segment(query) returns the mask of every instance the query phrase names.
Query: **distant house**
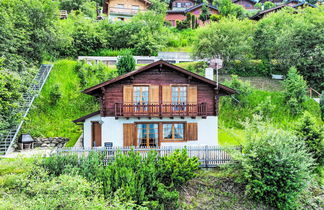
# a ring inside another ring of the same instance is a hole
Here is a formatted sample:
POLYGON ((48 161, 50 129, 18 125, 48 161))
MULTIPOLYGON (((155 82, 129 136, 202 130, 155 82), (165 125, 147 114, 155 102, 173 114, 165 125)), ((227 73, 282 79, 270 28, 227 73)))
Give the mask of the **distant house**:
POLYGON ((249 10, 253 10, 257 9, 253 6, 256 4, 256 1, 250 0, 233 0, 233 4, 234 2, 235 4, 243 6, 245 9, 249 10))
POLYGON ((279 5, 284 4, 284 0, 260 0, 257 2, 264 3, 268 1, 272 2, 276 5, 278 6, 279 5))
POLYGON ((161 60, 136 70, 107 81, 84 90, 83 93, 96 97, 100 102, 100 110, 80 118, 73 122, 83 125, 84 137, 84 147, 121 146, 154 147, 165 146, 206 145, 218 145, 218 117, 219 97, 234 94, 234 90, 205 77, 195 74, 184 69, 161 60))
MULTIPOLYGON (((199 21, 199 17, 201 13, 202 6, 206 4, 205 3, 201 3, 193 6, 189 8, 183 7, 175 7, 177 8, 172 7, 172 9, 167 11, 167 14, 165 20, 171 23, 171 25, 175 27, 177 21, 182 21, 186 19, 186 15, 187 13, 191 13, 197 17, 199 26, 200 25, 204 24, 203 23, 200 19, 199 21)), ((208 8, 210 13, 213 14, 217 14, 219 13, 217 7, 213 6, 209 4, 208 6, 206 3, 207 8, 208 8)), ((188 2, 189 5, 190 1, 185 1, 183 5, 185 7, 188 2)), ((181 4, 177 5, 180 6, 180 5, 181 4)), ((179 1, 181 0, 177 0, 179 1)))
POLYGON ((152 3, 146 0, 105 0, 105 2, 103 6, 103 12, 108 15, 109 19, 113 21, 124 21, 128 19, 129 19, 135 15, 140 12, 146 11, 151 4, 152 3))
POLYGON ((275 12, 282 9, 282 8, 287 7, 291 7, 296 9, 300 8, 304 8, 305 6, 309 6, 314 8, 318 6, 305 2, 301 2, 296 4, 295 2, 288 2, 287 4, 283 4, 266 10, 263 10, 254 15, 255 16, 250 17, 251 20, 255 20, 257 21, 261 19, 265 16, 269 14, 270 13, 275 12))
POLYGON ((171 10, 185 10, 194 6, 195 5, 196 5, 195 1, 193 0, 177 0, 173 1, 171 6, 171 10))

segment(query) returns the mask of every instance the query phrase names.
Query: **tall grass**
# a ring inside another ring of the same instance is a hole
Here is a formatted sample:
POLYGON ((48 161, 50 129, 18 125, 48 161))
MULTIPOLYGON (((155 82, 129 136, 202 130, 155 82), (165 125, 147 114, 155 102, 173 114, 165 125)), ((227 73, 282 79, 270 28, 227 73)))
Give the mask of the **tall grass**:
POLYGON ((69 146, 72 146, 81 134, 82 132, 82 127, 71 122, 82 116, 90 113, 99 110, 99 106, 93 97, 81 93, 80 80, 76 72, 75 71, 76 61, 66 60, 61 60, 56 62, 52 71, 39 97, 35 101, 23 127, 23 133, 29 133, 35 137, 66 137, 70 139, 69 146), (62 96, 55 105, 50 105, 50 93, 52 88, 58 84, 62 96))

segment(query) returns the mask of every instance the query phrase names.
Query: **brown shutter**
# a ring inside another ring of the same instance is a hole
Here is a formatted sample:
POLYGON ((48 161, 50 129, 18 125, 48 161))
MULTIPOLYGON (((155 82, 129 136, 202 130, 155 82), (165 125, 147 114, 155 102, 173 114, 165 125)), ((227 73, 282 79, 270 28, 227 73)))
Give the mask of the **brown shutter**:
POLYGON ((149 102, 151 106, 149 108, 150 114, 158 116, 159 114, 159 105, 160 101, 159 94, 160 90, 158 89, 161 88, 157 85, 151 85, 149 91, 149 102))
POLYGON ((135 131, 135 124, 123 124, 123 146, 137 146, 136 136, 135 131))
POLYGON ((171 106, 166 106, 169 105, 172 103, 172 90, 171 85, 164 85, 166 86, 162 86, 162 104, 165 104, 162 107, 162 112, 165 113, 170 113, 171 111, 171 106))
POLYGON ((149 92, 149 96, 150 104, 159 104, 159 86, 157 85, 151 85, 150 88, 149 92))
POLYGON ((126 104, 132 104, 133 102, 133 86, 131 85, 124 85, 123 88, 123 103, 126 104))
POLYGON ((198 104, 197 97, 197 86, 193 85, 189 85, 191 86, 188 86, 187 93, 187 98, 188 110, 188 114, 193 116, 197 116, 196 115, 198 111, 197 102, 198 104))
POLYGON ((190 104, 197 104, 197 86, 193 85, 191 85, 188 87, 187 96, 187 103, 190 104))
POLYGON ((133 104, 133 86, 131 85, 124 85, 123 88, 123 104, 129 105, 131 106, 123 106, 123 115, 126 116, 133 113, 133 109, 134 110, 132 106, 133 104))
POLYGON ((186 130, 187 138, 185 138, 189 141, 199 140, 198 139, 198 128, 197 123, 187 123, 186 126, 186 130))

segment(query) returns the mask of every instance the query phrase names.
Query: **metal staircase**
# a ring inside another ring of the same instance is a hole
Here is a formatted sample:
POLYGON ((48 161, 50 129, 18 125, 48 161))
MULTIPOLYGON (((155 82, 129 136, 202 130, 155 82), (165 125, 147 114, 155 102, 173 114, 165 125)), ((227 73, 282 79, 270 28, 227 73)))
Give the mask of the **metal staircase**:
POLYGON ((11 148, 14 142, 17 137, 22 126, 25 118, 27 115, 31 107, 34 100, 38 95, 43 87, 53 67, 53 65, 49 64, 42 64, 29 89, 23 95, 23 102, 19 107, 19 111, 22 115, 22 119, 19 124, 15 126, 12 128, 0 132, 0 155, 4 155, 10 153, 12 149, 13 148, 11 148))

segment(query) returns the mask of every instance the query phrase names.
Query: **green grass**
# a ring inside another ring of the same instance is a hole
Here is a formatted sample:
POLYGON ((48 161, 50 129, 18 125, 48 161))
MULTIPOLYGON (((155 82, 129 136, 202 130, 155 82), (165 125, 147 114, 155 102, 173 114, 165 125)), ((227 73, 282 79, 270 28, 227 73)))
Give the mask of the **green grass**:
POLYGON ((23 127, 23 133, 29 133, 35 137, 65 137, 71 139, 67 146, 73 146, 76 141, 82 132, 82 126, 75 125, 72 121, 82 116, 90 113, 99 110, 99 106, 97 102, 96 103, 93 97, 81 93, 80 80, 74 69, 77 63, 76 61, 66 60, 61 60, 56 62, 52 71, 47 81, 42 90, 40 96, 36 99, 23 127), (50 105, 50 93, 52 89, 56 84, 58 85, 62 96, 56 105, 50 105))

